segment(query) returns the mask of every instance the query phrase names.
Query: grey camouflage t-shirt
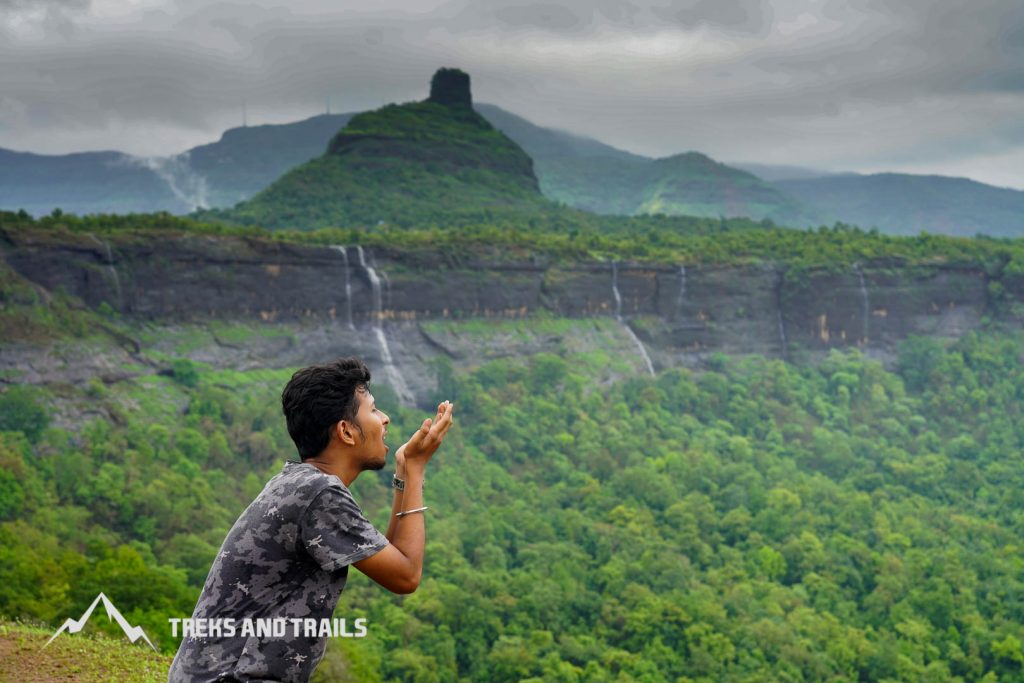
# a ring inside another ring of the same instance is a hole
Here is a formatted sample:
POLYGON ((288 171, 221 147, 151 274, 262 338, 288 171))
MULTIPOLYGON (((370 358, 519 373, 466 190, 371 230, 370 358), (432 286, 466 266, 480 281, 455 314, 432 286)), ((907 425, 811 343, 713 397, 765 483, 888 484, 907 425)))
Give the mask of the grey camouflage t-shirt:
POLYGON ((169 682, 252 681, 307 681, 325 651, 326 637, 295 637, 293 632, 277 638, 239 635, 242 620, 293 618, 322 620, 330 618, 347 580, 348 566, 381 551, 389 542, 363 515, 350 492, 338 477, 323 473, 311 464, 287 462, 281 472, 273 477, 230 529, 212 566, 191 619, 196 620, 234 620, 236 636, 184 637, 169 672, 169 682))

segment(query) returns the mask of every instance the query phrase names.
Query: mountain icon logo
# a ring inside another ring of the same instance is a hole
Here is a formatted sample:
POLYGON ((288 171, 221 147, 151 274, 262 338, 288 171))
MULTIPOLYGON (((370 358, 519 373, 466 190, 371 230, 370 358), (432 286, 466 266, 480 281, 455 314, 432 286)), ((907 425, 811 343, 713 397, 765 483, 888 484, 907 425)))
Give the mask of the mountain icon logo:
POLYGON ((52 636, 43 647, 47 647, 61 632, 77 633, 84 628, 94 610, 101 600, 109 618, 115 621, 133 644, 141 638, 156 652, 155 647, 148 638, 141 627, 130 625, 120 612, 106 596, 101 592, 78 620, 67 618, 64 623, 52 636))

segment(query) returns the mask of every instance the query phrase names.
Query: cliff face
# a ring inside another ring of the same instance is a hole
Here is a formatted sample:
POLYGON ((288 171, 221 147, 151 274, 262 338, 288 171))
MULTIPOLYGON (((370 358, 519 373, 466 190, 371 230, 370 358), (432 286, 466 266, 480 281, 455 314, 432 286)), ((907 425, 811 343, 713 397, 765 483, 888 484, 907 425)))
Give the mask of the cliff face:
POLYGON ((715 351, 783 356, 855 345, 884 355, 909 334, 956 337, 979 325, 984 315, 1020 325, 1008 312, 1008 302, 1024 300, 1024 282, 1004 278, 1000 302, 991 300, 988 278, 980 269, 942 265, 918 267, 866 263, 843 272, 789 269, 783 264, 725 266, 619 263, 560 264, 484 261, 447 262, 442 255, 349 247, 316 247, 233 237, 184 235, 163 243, 135 236, 98 238, 87 234, 5 233, 4 257, 21 275, 49 290, 62 288, 95 308, 105 302, 125 316, 152 321, 192 321, 234 319, 269 322, 306 321, 336 322, 349 329, 374 324, 415 329, 422 321, 525 318, 543 311, 567 318, 608 317, 627 325, 654 357, 656 367, 690 364, 715 351))

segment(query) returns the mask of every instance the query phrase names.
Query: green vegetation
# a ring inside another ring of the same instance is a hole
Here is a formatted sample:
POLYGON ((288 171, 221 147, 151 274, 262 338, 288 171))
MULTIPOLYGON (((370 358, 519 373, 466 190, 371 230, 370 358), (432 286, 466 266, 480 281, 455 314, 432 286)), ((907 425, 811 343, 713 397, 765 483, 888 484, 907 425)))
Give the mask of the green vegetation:
MULTIPOLYGON (((26 214, 0 212, 0 240, 29 239, 35 243, 66 243, 69 234, 102 235, 116 243, 148 243, 154 240, 175 241, 191 235, 214 235, 239 239, 239 250, 246 240, 272 240, 317 245, 354 244, 400 252, 452 265, 470 258, 488 258, 508 261, 542 259, 548 262, 572 262, 615 259, 664 263, 708 264, 785 263, 796 273, 805 268, 847 269, 855 262, 889 263, 894 268, 945 263, 982 266, 990 277, 1024 274, 1024 239, 964 238, 922 233, 913 237, 892 236, 839 223, 807 231, 778 227, 770 221, 661 216, 624 217, 600 216, 578 212, 539 215, 532 219, 513 213, 458 225, 428 222, 408 229, 388 224, 362 228, 325 228, 314 231, 268 231, 257 228, 198 222, 165 214, 77 216, 63 214, 34 220, 26 214)), ((25 284, 19 297, 30 300, 25 284)))
MULTIPOLYGON (((1020 551, 1024 381, 1023 334, 970 334, 947 349, 932 339, 914 338, 903 345, 895 373, 853 351, 835 352, 817 367, 798 368, 777 360, 716 358, 705 374, 679 370, 607 384, 598 381, 599 368, 566 351, 488 363, 470 372, 439 363, 439 379, 458 406, 460 419, 431 475, 428 561, 424 585, 410 597, 394 597, 355 574, 339 605, 339 616, 367 616, 370 635, 359 641, 333 642, 322 670, 352 681, 812 681, 1022 681, 1024 565, 1020 551)), ((292 451, 276 400, 291 370, 236 372, 179 361, 172 375, 54 390, 2 399, 52 410, 86 400, 98 417, 69 430, 37 424, 12 422, 0 442, 0 614, 58 624, 80 614, 101 590, 167 654, 175 650, 166 619, 188 615, 226 528, 292 451)), ((365 473, 354 486, 365 511, 379 524, 388 516, 388 473, 365 473)), ((476 322, 438 323, 435 330, 471 338, 530 334, 528 319, 490 330, 476 322)), ((397 433, 409 433, 421 416, 417 410, 392 410, 397 433)), ((573 334, 565 320, 540 319, 536 334, 573 334)), ((119 637, 101 618, 94 628, 119 637)))
MULTIPOLYGON (((581 332, 613 338, 615 325, 543 317, 499 323, 430 321, 425 330, 485 346, 505 339, 564 338, 555 351, 468 368, 437 361, 438 398, 455 398, 460 418, 431 475, 427 581, 411 597, 394 597, 355 574, 339 605, 339 616, 367 616, 369 638, 332 643, 320 677, 357 681, 861 681, 1024 681, 1024 561, 1021 556, 1024 431, 1024 334, 987 329, 946 347, 933 339, 908 339, 892 372, 850 350, 809 368, 758 358, 714 357, 707 372, 667 371, 656 378, 614 379, 631 370, 614 352, 585 352, 573 346, 581 332)), ((229 344, 272 333, 272 327, 223 322, 166 329, 87 309, 67 295, 42 291, 5 266, 0 272, 4 343, 84 339, 100 348, 128 335, 142 344, 136 360, 164 373, 72 386, 26 387, 10 376, 0 399, 0 615, 59 625, 103 592, 167 654, 176 649, 166 619, 188 616, 225 531, 293 449, 280 416, 279 394, 292 369, 240 371, 213 368, 185 356, 214 337, 229 344)), ((1022 241, 933 237, 894 238, 841 225, 804 232, 744 220, 586 217, 553 231, 550 224, 471 223, 460 227, 354 228, 271 234, 156 215, 127 217, 55 215, 40 219, 0 213, 0 237, 9 243, 63 244, 98 234, 115 246, 220 236, 243 247, 255 239, 384 247, 455 268, 469 258, 557 262, 622 259, 670 263, 783 263, 792 279, 808 268, 846 268, 859 261, 905 269, 952 263, 984 268, 997 307, 1004 278, 1024 275, 1022 241)), ((388 473, 365 473, 354 486, 365 511, 381 526, 388 515, 388 473)), ((392 411, 396 433, 409 434, 422 413, 403 407, 392 411)), ((102 618, 94 628, 120 638, 102 618)), ((382 406, 394 392, 378 387, 382 406)))
MULTIPOLYGON (((390 106, 352 117, 347 126, 331 140, 326 154, 292 170, 254 198, 231 209, 200 212, 201 218, 281 229, 306 230, 329 226, 392 224, 403 227, 439 224, 460 225, 505 220, 579 221, 575 212, 542 197, 529 155, 469 107, 447 107, 430 101, 390 106)), ((752 175, 715 162, 696 152, 653 161, 630 157, 544 157, 542 184, 546 194, 569 205, 604 213, 682 215, 710 218, 745 216, 758 220, 767 219, 803 226, 813 222, 813 216, 794 200, 752 175)))
POLYGON ((154 653, 143 644, 132 645, 122 637, 112 638, 86 633, 68 637, 60 637, 43 649, 53 632, 51 628, 0 620, 0 681, 19 681, 54 682, 75 681, 79 683, 107 683, 112 680, 131 681, 135 683, 165 683, 172 657, 154 653))
POLYGON ((324 155, 295 168, 259 194, 231 210, 202 212, 203 218, 222 219, 237 223, 306 230, 333 225, 375 225, 381 222, 403 226, 444 221, 486 220, 491 212, 524 216, 557 208, 540 194, 529 156, 472 109, 422 102, 389 106, 353 117, 345 128, 334 137, 324 155))
MULTIPOLYGON (((873 175, 831 174, 827 177, 797 177, 769 182, 693 152, 656 160, 628 153, 591 139, 541 127, 492 105, 476 104, 476 110, 530 155, 542 195, 552 202, 602 214, 631 215, 651 213, 713 217, 739 215, 802 227, 837 221, 880 229, 887 234, 912 235, 921 231, 964 236, 979 234, 1014 237, 1020 235, 1024 193, 957 178, 886 173, 873 175)), ((195 195, 191 198, 218 209, 202 215, 278 227, 277 216, 251 206, 241 217, 229 208, 255 195, 295 167, 321 155, 337 132, 353 118, 353 114, 320 115, 290 124, 241 127, 227 130, 219 141, 194 148, 167 162, 164 170, 195 195)), ((46 215, 56 206, 73 213, 186 210, 188 205, 172 193, 166 181, 140 163, 115 152, 43 156, 0 150, 0 206, 26 209, 34 215, 46 215)), ((466 205, 434 206, 428 202, 416 210, 375 209, 372 201, 358 186, 350 194, 360 204, 358 220, 350 212, 327 221, 299 222, 281 221, 283 225, 305 228, 315 225, 374 225, 382 219, 395 224, 460 223, 494 216, 509 200, 499 188, 485 188, 491 178, 480 176, 464 187, 448 183, 463 192, 466 205), (486 202, 486 211, 467 205, 486 202)), ((396 179, 378 179, 385 190, 409 171, 405 165, 395 162, 396 179)), ((743 165, 768 179, 771 168, 743 165)), ((506 143, 498 141, 492 151, 485 145, 474 151, 496 152, 506 143)), ((332 172, 336 180, 348 182, 350 174, 332 172)), ((429 187, 437 180, 420 177, 429 187)))
MULTIPOLYGON (((0 336, 6 343, 21 342, 36 342, 63 335, 80 336, 88 334, 95 318, 83 310, 82 304, 61 292, 51 293, 25 279, 5 262, 0 259, 0 336)), ((0 229, 6 227, 0 215, 0 229)))

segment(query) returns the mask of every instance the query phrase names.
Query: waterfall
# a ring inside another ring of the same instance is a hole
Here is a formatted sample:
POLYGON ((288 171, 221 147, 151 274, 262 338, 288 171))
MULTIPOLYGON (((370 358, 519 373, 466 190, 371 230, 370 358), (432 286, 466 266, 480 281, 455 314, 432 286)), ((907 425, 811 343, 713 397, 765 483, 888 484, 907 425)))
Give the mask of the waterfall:
POLYGON ((636 346, 643 360, 650 375, 655 377, 655 371, 651 359, 642 343, 630 326, 624 320, 621 314, 622 300, 618 287, 617 280, 617 262, 612 261, 612 291, 615 304, 615 318, 622 325, 633 342, 636 346))
POLYGON ((679 270, 679 279, 680 283, 679 288, 676 305, 677 313, 680 320, 684 318, 683 311, 683 306, 685 302, 686 290, 686 272, 685 265, 680 265, 679 270))
POLYGON ((862 304, 862 314, 863 324, 862 335, 863 343, 866 344, 869 338, 869 330, 870 312, 868 294, 865 281, 864 276, 859 263, 853 265, 858 275, 862 304))
POLYGON ((341 254, 344 261, 345 273, 345 291, 347 326, 353 331, 355 328, 353 321, 352 308, 351 276, 350 270, 351 270, 346 247, 344 246, 333 246, 332 248, 336 250, 341 254))
POLYGON ((390 280, 386 272, 382 271, 379 273, 384 285, 384 305, 390 309, 392 304, 391 287, 390 280))
POLYGON ((117 302, 116 310, 119 312, 123 310, 123 300, 122 289, 118 273, 115 267, 111 247, 107 241, 101 240, 94 235, 90 233, 89 237, 104 248, 106 255, 106 269, 114 285, 117 302))
POLYGON ((775 291, 777 319, 782 355, 784 359, 788 356, 788 344, 782 310, 782 287, 785 273, 779 272, 776 284, 775 291))
POLYGON ((356 246, 359 267, 364 269, 370 282, 373 296, 373 306, 372 325, 374 334, 377 340, 384 368, 384 373, 392 387, 397 393, 401 401, 408 404, 413 404, 415 400, 407 384, 395 365, 393 358, 383 326, 383 306, 381 286, 381 279, 375 269, 367 264, 362 246, 356 246))

